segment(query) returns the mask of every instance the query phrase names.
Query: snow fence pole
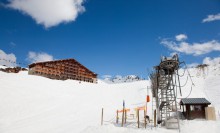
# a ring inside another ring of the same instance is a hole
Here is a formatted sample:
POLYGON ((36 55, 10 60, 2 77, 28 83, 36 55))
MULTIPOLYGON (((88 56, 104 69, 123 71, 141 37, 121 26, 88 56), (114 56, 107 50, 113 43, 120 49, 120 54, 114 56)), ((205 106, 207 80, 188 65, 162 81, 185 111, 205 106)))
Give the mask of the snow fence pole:
POLYGON ((101 125, 103 125, 103 117, 104 109, 102 108, 101 121, 101 125))
POLYGON ((127 110, 125 108, 125 123, 126 125, 127 114, 127 110))
POLYGON ((123 99, 123 107, 122 118, 122 122, 121 126, 123 127, 124 121, 124 115, 125 105, 125 101, 123 99))
POLYGON ((154 127, 156 127, 156 108, 154 111, 154 127))
POLYGON ((116 122, 118 125, 118 118, 119 120, 118 113, 118 109, 116 113, 117 114, 116 117, 116 122))
POLYGON ((144 108, 144 120, 145 130, 146 128, 146 110, 144 108))
POLYGON ((139 127, 139 109, 137 109, 137 115, 138 119, 137 124, 138 122, 138 129, 139 127))

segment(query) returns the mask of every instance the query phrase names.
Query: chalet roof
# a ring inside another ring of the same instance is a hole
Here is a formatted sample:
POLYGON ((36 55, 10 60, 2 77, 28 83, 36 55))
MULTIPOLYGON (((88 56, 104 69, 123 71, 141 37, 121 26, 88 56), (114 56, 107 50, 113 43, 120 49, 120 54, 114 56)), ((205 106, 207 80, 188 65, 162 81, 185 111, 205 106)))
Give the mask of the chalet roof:
POLYGON ((51 63, 65 61, 74 61, 78 64, 92 73, 96 75, 97 75, 97 74, 93 72, 83 65, 76 60, 72 58, 68 59, 54 60, 50 61, 40 62, 33 63, 28 65, 29 67, 30 68, 36 65, 37 64, 51 63))
POLYGON ((211 104, 209 101, 204 98, 183 98, 184 99, 181 99, 180 103, 182 104, 180 105, 192 104, 190 105, 195 104, 211 104))
POLYGON ((64 61, 69 61, 71 60, 75 61, 80 64, 79 62, 72 58, 68 59, 64 59, 56 60, 48 61, 36 62, 28 65, 28 66, 32 66, 36 64, 39 64, 50 63, 64 61))

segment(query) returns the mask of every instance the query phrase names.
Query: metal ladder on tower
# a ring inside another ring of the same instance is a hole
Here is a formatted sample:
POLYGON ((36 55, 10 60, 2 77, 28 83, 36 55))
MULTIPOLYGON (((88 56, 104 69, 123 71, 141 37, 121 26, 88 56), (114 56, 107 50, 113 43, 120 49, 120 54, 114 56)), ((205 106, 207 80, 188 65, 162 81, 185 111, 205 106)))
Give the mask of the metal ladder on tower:
POLYGON ((159 106, 161 121, 166 127, 166 128, 179 129, 180 132, 179 119, 177 107, 177 103, 176 100, 175 91, 174 87, 169 85, 170 79, 168 79, 173 77, 171 76, 162 75, 161 78, 162 79, 160 83, 160 95, 161 95, 159 99, 160 106, 159 106), (170 116, 174 114, 175 114, 176 112, 176 116, 170 116))
POLYGON ((159 107, 158 111, 159 109, 160 115, 160 121, 163 125, 165 122, 166 118, 166 114, 167 112, 165 107, 167 103, 166 93, 167 85, 167 79, 165 75, 161 75, 160 78, 159 87, 159 91, 160 95, 158 100, 159 100, 158 102, 160 103, 159 107))
MULTIPOLYGON (((176 99, 175 87, 173 86, 169 86, 171 87, 167 88, 166 97, 166 101, 167 103, 165 107, 166 109, 166 121, 165 119, 166 123, 165 121, 166 128, 179 129, 180 132, 179 118, 176 99), (174 116, 171 116, 172 115, 174 116)), ((172 76, 168 78, 173 78, 172 76)))

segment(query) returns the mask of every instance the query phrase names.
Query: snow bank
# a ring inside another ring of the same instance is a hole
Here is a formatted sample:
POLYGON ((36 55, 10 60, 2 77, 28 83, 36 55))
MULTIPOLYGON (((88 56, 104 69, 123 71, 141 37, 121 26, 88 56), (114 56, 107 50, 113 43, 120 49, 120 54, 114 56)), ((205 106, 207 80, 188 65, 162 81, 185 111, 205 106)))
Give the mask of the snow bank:
MULTIPOLYGON (((53 80, 38 76, 28 75, 27 72, 20 72, 17 74, 0 72, 0 132, 3 133, 71 133, 77 133, 81 132, 86 133, 97 133, 126 132, 139 133, 148 131, 154 133, 162 132, 167 133, 177 132, 177 130, 168 130, 164 128, 153 128, 151 131, 151 125, 146 129, 143 128, 137 129, 136 120, 130 120, 134 122, 126 124, 126 127, 121 128, 120 125, 115 125, 116 109, 122 109, 122 101, 125 100, 127 108, 133 109, 133 108, 144 105, 147 91, 147 86, 149 86, 149 81, 145 80, 127 83, 113 84, 108 84, 100 80, 95 84, 70 80, 63 81, 59 80, 53 80), (104 108, 104 125, 100 127, 101 112, 101 108, 104 108)), ((209 66, 204 72, 194 68, 189 70, 193 81, 195 85, 192 90, 190 97, 204 97, 211 101, 217 112, 220 108, 220 102, 219 98, 220 92, 220 66, 209 66)), ((189 132, 193 133, 200 132, 204 133, 211 132, 215 133, 220 130, 220 121, 213 121, 195 120, 193 121, 181 121, 181 131, 185 133, 189 132)), ((182 87, 183 97, 185 97, 191 92, 191 85, 189 81, 183 89, 182 87)), ((181 84, 183 84, 187 78, 185 76, 181 78, 181 84)), ((147 114, 151 116, 151 109, 149 109, 147 114)), ((149 108, 152 106, 149 103, 149 108)))

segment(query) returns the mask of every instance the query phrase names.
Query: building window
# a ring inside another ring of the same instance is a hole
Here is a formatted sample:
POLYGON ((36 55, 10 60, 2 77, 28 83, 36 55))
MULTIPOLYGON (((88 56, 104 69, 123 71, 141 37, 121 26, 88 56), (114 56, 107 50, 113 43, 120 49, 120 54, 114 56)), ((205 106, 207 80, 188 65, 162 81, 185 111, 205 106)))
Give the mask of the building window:
POLYGON ((202 109, 201 105, 195 105, 194 107, 195 111, 202 111, 202 109))

